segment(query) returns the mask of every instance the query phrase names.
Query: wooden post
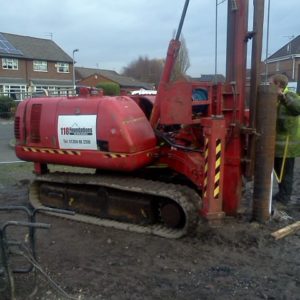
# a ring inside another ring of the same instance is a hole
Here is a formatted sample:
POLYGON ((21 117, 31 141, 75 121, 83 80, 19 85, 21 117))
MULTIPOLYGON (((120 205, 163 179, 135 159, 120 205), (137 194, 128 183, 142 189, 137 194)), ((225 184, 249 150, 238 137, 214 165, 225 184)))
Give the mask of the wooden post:
POLYGON ((290 234, 294 233, 298 230, 300 230, 300 221, 298 221, 294 223, 280 229, 276 231, 271 234, 276 240, 280 239, 290 234))

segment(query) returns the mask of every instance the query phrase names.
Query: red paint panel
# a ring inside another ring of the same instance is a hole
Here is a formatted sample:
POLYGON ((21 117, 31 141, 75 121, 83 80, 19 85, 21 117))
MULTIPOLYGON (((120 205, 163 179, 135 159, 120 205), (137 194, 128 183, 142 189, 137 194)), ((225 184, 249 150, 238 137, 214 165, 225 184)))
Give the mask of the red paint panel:
POLYGON ((18 146, 15 152, 20 159, 44 163, 53 163, 96 168, 104 168, 116 170, 132 170, 148 164, 152 159, 151 153, 156 151, 156 138, 148 120, 135 101, 128 97, 97 97, 59 98, 38 98, 27 100, 21 103, 15 116, 19 119, 19 131, 17 145, 41 149, 60 149, 59 144, 63 150, 71 149, 80 151, 82 155, 78 156, 44 153, 40 152, 24 151, 18 146), (128 157, 117 157, 109 159, 103 154, 112 153, 128 154, 128 157), (93 140, 93 148, 84 148, 80 142, 89 142, 93 140), (96 132, 92 132, 93 128, 85 128, 84 119, 86 123, 94 123, 96 132), (63 128, 58 128, 58 121, 63 122, 71 127, 63 128), (39 139, 31 139, 32 132, 38 133, 39 139), (79 135, 86 136, 86 139, 80 139, 79 135), (62 143, 65 137, 66 143, 62 143))

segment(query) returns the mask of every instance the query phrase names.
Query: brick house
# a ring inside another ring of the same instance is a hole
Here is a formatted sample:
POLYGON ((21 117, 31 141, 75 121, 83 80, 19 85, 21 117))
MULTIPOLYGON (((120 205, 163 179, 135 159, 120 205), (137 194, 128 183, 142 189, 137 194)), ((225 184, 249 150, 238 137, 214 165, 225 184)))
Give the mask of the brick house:
POLYGON ((225 81, 225 76, 221 74, 201 74, 201 76, 199 77, 190 77, 189 75, 189 79, 192 81, 207 82, 220 82, 224 83, 225 81))
POLYGON ((110 82, 118 84, 122 90, 124 90, 128 92, 142 88, 147 90, 151 90, 154 88, 153 84, 138 81, 130 77, 123 76, 112 70, 108 70, 89 68, 79 67, 75 67, 75 71, 76 85, 79 86, 85 86, 96 87, 100 83, 106 82, 110 82))
POLYGON ((72 58, 61 49, 55 42, 51 40, 5 33, 0 33, 0 95, 7 95, 15 99, 22 99, 32 92, 39 92, 45 89, 54 94, 65 94, 73 88, 72 82, 73 62, 72 58))
MULTIPOLYGON (((299 35, 293 39, 286 44, 266 59, 268 75, 271 76, 277 73, 281 73, 286 75, 290 81, 299 81, 300 77, 300 67, 299 69, 300 61, 300 35, 299 35)), ((262 71, 264 74, 264 66, 262 71)))

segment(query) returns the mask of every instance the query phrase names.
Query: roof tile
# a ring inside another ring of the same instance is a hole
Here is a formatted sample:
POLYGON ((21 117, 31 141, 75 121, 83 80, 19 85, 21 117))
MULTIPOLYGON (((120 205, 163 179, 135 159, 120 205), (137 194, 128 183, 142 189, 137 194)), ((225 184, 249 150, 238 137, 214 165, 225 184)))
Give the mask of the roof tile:
MULTIPOLYGON (((19 50, 23 53, 22 58, 31 59, 54 61, 65 62, 72 63, 72 58, 53 41, 48 39, 44 39, 7 33, 1 33, 15 48, 19 50)), ((9 54, 9 56, 21 56, 19 55, 13 55, 9 54)), ((0 53, 3 55, 6 53, 0 53)))

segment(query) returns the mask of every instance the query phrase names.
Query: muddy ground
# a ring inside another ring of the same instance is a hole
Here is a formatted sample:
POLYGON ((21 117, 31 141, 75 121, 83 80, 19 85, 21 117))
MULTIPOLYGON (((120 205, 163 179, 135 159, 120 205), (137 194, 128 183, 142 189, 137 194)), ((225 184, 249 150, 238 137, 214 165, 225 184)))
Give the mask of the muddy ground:
MULTIPOLYGON (((213 228, 201 223, 195 237, 188 237, 177 240, 169 240, 157 237, 93 226, 48 216, 40 215, 38 221, 52 224, 51 230, 40 230, 37 235, 37 244, 38 260, 44 271, 74 299, 256 299, 300 299, 300 231, 277 241, 269 234, 275 230, 300 219, 300 208, 289 207, 288 212, 295 220, 287 222, 278 222, 272 221, 265 224, 250 222, 248 213, 236 218, 226 218, 222 227, 213 228)), ((29 180, 33 179, 32 164, 28 163, 0 166, 0 205, 13 204, 27 205, 29 180)), ((40 273, 37 278, 38 291, 32 299, 66 299, 40 273)), ((32 276, 24 275, 15 275, 17 299, 27 299, 33 282, 32 276)), ((300 190, 300 161, 297 161, 295 188, 295 197, 300 190)), ((1 214, 1 219, 22 219, 19 214, 1 214)), ((5 299, 3 291, 0 299, 5 299)))

